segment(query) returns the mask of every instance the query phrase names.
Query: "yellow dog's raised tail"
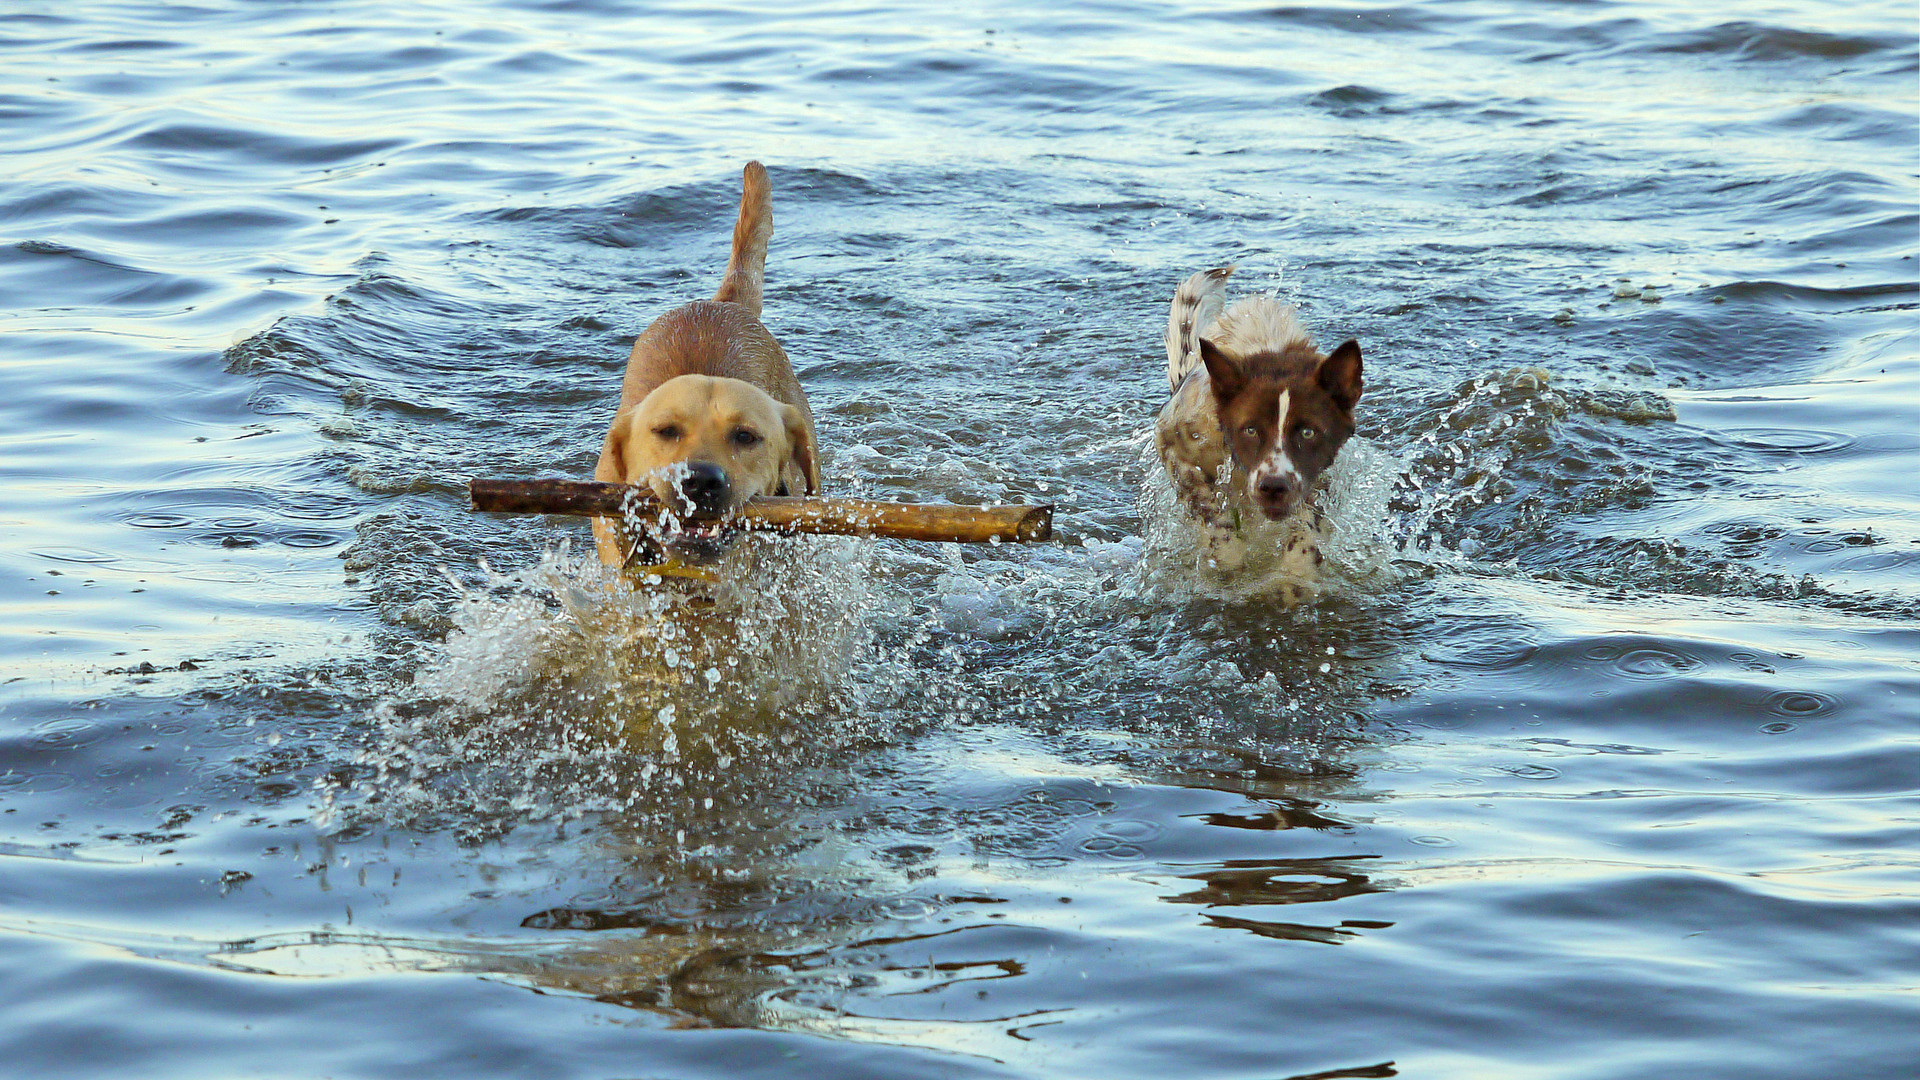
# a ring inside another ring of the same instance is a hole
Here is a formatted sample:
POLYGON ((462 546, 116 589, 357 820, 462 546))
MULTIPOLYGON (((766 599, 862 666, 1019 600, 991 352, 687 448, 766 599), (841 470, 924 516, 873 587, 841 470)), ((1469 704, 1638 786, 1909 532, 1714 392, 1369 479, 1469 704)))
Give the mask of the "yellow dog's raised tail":
POLYGON ((765 168, 757 161, 750 161, 743 170, 743 186, 738 219, 734 231, 731 254, 724 280, 714 296, 715 301, 739 304, 756 317, 761 313, 765 258, 773 227, 770 182, 765 168))

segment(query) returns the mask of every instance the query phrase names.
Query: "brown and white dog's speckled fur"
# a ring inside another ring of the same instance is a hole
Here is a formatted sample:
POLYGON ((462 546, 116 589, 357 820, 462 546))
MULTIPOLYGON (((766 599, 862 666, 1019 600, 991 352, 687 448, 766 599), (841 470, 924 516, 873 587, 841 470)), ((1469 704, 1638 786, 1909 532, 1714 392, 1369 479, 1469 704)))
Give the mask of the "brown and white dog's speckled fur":
MULTIPOLYGON (((619 406, 604 443, 593 477, 597 480, 649 485, 666 506, 715 513, 733 512, 755 495, 820 492, 817 439, 809 404, 780 345, 760 321, 765 256, 772 229, 769 178, 759 162, 751 162, 744 169, 742 194, 727 273, 713 300, 690 303, 661 315, 636 340, 627 363, 619 406)), ((690 526, 644 536, 630 522, 597 517, 593 524, 600 561, 616 567, 667 556, 694 563, 710 562, 722 555, 735 534, 731 530, 690 526)))
POLYGON ((1318 352, 1293 309, 1268 295, 1247 296, 1226 307, 1222 297, 1232 266, 1197 272, 1182 283, 1173 297, 1166 334, 1171 396, 1158 416, 1156 445, 1182 506, 1225 541, 1255 515, 1273 522, 1294 518, 1306 527, 1294 529, 1284 554, 1295 576, 1310 578, 1318 565, 1327 523, 1315 497, 1317 482, 1354 430, 1353 411, 1363 387, 1358 343, 1346 340, 1329 355, 1318 352))

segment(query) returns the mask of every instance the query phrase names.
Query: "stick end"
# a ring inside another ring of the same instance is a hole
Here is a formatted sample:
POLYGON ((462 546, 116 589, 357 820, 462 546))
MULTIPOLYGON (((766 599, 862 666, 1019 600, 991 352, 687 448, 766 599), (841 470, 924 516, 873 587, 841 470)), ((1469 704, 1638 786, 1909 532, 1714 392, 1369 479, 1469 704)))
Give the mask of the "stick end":
POLYGON ((1052 520, 1054 507, 1051 503, 1031 507, 1016 527, 1016 539, 1023 542, 1046 541, 1052 539, 1052 520))

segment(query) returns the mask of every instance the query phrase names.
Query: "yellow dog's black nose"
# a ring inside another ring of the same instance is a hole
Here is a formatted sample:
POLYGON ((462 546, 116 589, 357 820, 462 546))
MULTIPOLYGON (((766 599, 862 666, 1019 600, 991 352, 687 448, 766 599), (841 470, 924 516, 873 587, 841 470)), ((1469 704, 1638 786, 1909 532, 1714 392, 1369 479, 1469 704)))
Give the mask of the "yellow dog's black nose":
POLYGON ((686 468, 686 473, 679 481, 677 487, 683 502, 697 514, 719 514, 727 511, 730 486, 728 477, 723 467, 711 462, 688 462, 686 468))

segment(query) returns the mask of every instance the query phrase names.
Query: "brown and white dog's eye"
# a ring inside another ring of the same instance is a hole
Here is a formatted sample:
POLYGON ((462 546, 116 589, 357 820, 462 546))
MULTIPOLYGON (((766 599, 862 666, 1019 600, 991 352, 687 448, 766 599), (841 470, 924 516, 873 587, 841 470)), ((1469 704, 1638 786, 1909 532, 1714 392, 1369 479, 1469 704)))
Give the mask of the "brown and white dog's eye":
POLYGON ((1303 442, 1311 442, 1315 440, 1319 434, 1314 427, 1302 425, 1296 432, 1297 437, 1303 442))
POLYGON ((739 447, 750 447, 762 441, 762 437, 750 429, 744 428, 738 428, 733 431, 730 437, 732 442, 739 447))
POLYGON ((659 438, 666 441, 675 441, 679 439, 682 433, 680 427, 674 424, 666 424, 655 428, 652 432, 659 438))
POLYGON ((1242 433, 1248 436, 1257 437, 1259 433, 1256 425, 1247 425, 1242 428, 1242 433))

